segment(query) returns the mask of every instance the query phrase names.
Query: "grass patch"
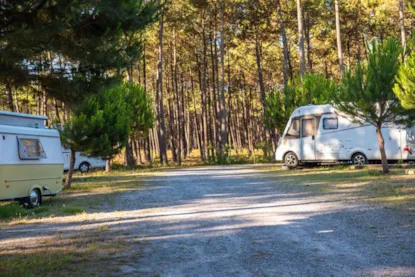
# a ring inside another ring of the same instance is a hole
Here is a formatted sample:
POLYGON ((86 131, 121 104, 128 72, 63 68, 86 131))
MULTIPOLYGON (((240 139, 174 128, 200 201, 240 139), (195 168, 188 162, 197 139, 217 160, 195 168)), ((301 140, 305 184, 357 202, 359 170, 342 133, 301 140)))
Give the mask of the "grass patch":
MULTIPOLYGON (((39 252, 27 254, 17 254, 10 256, 0 255, 0 272, 6 276, 52 276, 57 273, 62 271, 71 265, 82 261, 85 255, 80 255, 75 252, 64 251, 60 253, 45 251, 39 251, 39 252)), ((65 274, 63 275, 69 276, 69 274, 65 274)))
POLYGON ((16 202, 6 202, 1 205, 0 206, 0 220, 10 219, 15 218, 21 218, 27 216, 35 216, 49 211, 49 208, 45 206, 37 207, 39 208, 29 209, 25 209, 23 206, 16 202))
POLYGON ((109 272, 114 272, 118 269, 116 264, 127 255, 127 251, 131 246, 121 237, 116 234, 110 232, 107 226, 102 226, 95 229, 73 235, 58 235, 51 239, 44 240, 39 242, 40 247, 36 248, 24 245, 16 249, 0 252, 0 276, 74 276, 75 274, 83 276, 98 275, 104 275, 109 272))
POLYGON ((336 194, 341 193, 345 198, 354 199, 359 199, 384 203, 400 205, 404 204, 415 205, 415 178, 405 175, 403 169, 392 169, 389 174, 383 174, 379 169, 368 169, 352 170, 348 167, 338 166, 333 167, 313 168, 305 168, 301 170, 289 170, 287 171, 277 170, 275 179, 279 181, 274 187, 284 186, 284 188, 288 188, 305 191, 314 194, 336 194))
POLYGON ((85 212, 85 209, 83 207, 75 206, 71 206, 63 208, 63 212, 66 214, 73 215, 80 214, 85 212))

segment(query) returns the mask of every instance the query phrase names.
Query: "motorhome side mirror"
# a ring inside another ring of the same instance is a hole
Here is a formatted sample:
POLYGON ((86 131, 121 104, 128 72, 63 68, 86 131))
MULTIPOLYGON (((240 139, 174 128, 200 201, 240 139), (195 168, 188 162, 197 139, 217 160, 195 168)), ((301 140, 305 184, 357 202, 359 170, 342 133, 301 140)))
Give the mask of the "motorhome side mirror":
POLYGON ((315 138, 314 134, 313 136, 312 134, 312 140, 316 139, 315 138))

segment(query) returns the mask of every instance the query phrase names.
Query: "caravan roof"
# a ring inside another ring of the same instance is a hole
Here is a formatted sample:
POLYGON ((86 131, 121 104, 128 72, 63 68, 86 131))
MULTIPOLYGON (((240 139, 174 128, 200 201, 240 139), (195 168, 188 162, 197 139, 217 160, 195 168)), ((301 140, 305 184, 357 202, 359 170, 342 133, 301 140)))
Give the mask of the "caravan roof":
POLYGON ((0 111, 0 125, 7 125, 12 126, 27 127, 32 128, 43 129, 45 128, 44 121, 48 119, 46 116, 33 115, 29 114, 16 113, 14 112, 0 111))

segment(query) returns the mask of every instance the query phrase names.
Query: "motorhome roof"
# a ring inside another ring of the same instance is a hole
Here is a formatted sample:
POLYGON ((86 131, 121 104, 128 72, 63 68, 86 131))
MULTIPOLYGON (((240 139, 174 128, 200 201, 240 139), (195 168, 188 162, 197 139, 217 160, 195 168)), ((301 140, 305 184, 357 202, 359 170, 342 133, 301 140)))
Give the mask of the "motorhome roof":
POLYGON ((292 117, 302 116, 305 115, 318 114, 331 113, 335 112, 335 110, 333 106, 329 104, 324 104, 326 105, 312 105, 302 106, 298 108, 293 112, 292 117))

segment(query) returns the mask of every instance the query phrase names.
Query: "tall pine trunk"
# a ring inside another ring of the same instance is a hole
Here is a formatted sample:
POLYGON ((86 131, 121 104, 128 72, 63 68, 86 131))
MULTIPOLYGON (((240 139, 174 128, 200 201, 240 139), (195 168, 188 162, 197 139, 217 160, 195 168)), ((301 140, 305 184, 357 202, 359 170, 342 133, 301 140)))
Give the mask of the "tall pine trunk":
POLYGON ((224 11, 225 7, 224 0, 221 1, 220 20, 221 25, 220 36, 220 48, 221 70, 221 84, 219 102, 219 117, 220 125, 219 156, 223 163, 225 158, 227 135, 226 121, 225 94, 225 67, 224 62, 225 56, 224 58, 225 53, 224 46, 224 11))
POLYGON ((130 136, 127 140, 126 148, 125 152, 127 165, 129 168, 135 168, 136 166, 136 159, 134 158, 133 149, 133 141, 131 137, 130 136))
POLYGON ((297 16, 298 26, 299 44, 300 64, 300 74, 302 79, 304 79, 305 71, 305 59, 304 40, 303 14, 302 9, 301 0, 297 0, 297 16))
POLYGON ((378 124, 376 127, 376 132, 378 140, 380 150, 381 158, 382 163, 383 173, 389 173, 389 167, 385 150, 384 144, 384 140, 381 129, 381 124, 378 124))
POLYGON ((107 160, 106 158, 105 173, 110 173, 111 171, 111 160, 109 157, 107 160))
POLYGON ((69 188, 71 187, 72 177, 74 172, 74 168, 76 160, 76 151, 71 149, 70 162, 68 173, 67 177, 65 181, 64 187, 68 189, 69 188))
POLYGON ((12 90, 11 86, 9 82, 6 82, 5 84, 7 96, 8 97, 7 100, 7 104, 10 110, 10 111, 15 112, 15 109, 13 101, 13 97, 12 90))
MULTIPOLYGON (((130 135, 127 139, 125 154, 125 158, 128 167, 133 169, 136 168, 136 159, 134 158, 133 149, 133 140, 130 135)), ((128 80, 129 82, 133 82, 132 69, 129 72, 128 76, 128 80)))
POLYGON ((260 42, 257 40, 256 39, 255 50, 256 60, 257 66, 257 70, 259 85, 260 88, 261 102, 264 114, 265 112, 266 104, 265 100, 266 100, 264 80, 263 79, 263 72, 262 67, 261 54, 262 54, 260 42))
POLYGON ((289 56, 289 51, 287 38, 285 29, 285 25, 282 12, 280 0, 277 1, 278 17, 279 15, 280 31, 281 38, 283 45, 283 67, 284 85, 287 86, 289 78, 289 63, 290 65, 289 56))
POLYGON ((163 29, 164 22, 163 19, 163 12, 160 19, 159 32, 159 49, 158 53, 159 57, 158 56, 157 84, 157 88, 156 99, 158 107, 158 134, 159 148, 160 164, 164 165, 168 164, 167 153, 166 140, 165 121, 164 116, 163 93, 163 29))
POLYGON ((399 17, 401 32, 401 38, 403 49, 402 60, 404 61, 406 46, 406 33, 404 21, 404 0, 399 0, 399 17))
POLYGON ((338 0, 335 0, 335 9, 336 27, 337 46, 339 63, 340 72, 342 77, 344 76, 344 66, 342 52, 341 35, 340 24, 339 5, 338 0))

